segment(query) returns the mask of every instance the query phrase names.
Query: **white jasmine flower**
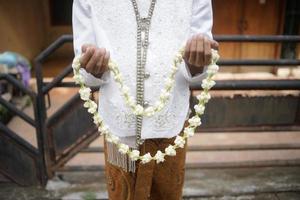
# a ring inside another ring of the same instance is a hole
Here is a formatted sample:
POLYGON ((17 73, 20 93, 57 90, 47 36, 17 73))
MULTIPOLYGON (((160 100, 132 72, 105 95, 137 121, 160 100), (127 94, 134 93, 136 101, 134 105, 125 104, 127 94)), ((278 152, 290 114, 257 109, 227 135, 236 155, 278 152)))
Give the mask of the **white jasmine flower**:
POLYGON ((79 92, 81 99, 85 101, 89 100, 91 93, 91 89, 87 87, 83 87, 79 89, 79 92))
POLYGON ((120 139, 118 139, 120 138, 116 136, 111 134, 110 137, 112 142, 116 144, 118 143, 120 139))
POLYGON ((135 101, 133 97, 131 96, 129 96, 126 100, 126 101, 130 107, 134 107, 135 105, 135 101))
POLYGON ((213 80, 205 79, 203 80, 201 85, 203 89, 210 89, 217 83, 213 80))
POLYGON ((78 71, 80 68, 80 64, 73 63, 72 66, 72 67, 74 71, 78 71))
POLYGON ((178 70, 178 66, 177 65, 173 65, 171 68, 172 72, 176 72, 178 70))
POLYGON ((88 108, 92 108, 97 107, 97 104, 93 101, 91 100, 89 100, 84 103, 84 107, 88 108))
POLYGON ((93 120, 95 124, 99 124, 102 123, 102 119, 100 117, 98 113, 97 113, 93 116, 93 120))
POLYGON ((119 138, 116 136, 111 134, 107 134, 106 137, 107 142, 110 142, 116 144, 119 142, 119 138))
POLYGON ((175 79, 167 78, 166 81, 166 86, 167 88, 171 88, 173 85, 175 81, 173 80, 175 79))
POLYGON ((88 111, 89 113, 93 114, 97 112, 97 107, 91 107, 93 108, 89 108, 88 111))
POLYGON ((81 55, 79 55, 75 57, 75 63, 79 65, 80 65, 80 63, 81 55))
POLYGON ((97 105, 94 101, 90 101, 89 106, 88 112, 92 114, 96 112, 97 110, 97 105))
POLYGON ((164 105, 161 101, 157 101, 155 104, 155 106, 158 110, 162 110, 164 106, 164 105))
POLYGON ((111 136, 111 134, 106 134, 106 138, 105 136, 106 141, 112 143, 111 136))
POLYGON ((201 120, 199 116, 195 116, 191 118, 188 120, 188 121, 191 126, 196 127, 201 125, 201 120))
POLYGON ((129 146, 125 144, 120 144, 119 147, 119 152, 123 154, 126 154, 129 150, 129 146))
POLYGON ((121 89, 124 96, 127 97, 129 96, 129 87, 122 85, 121 89))
POLYGON ((148 154, 143 155, 141 159, 141 163, 144 164, 145 164, 151 161, 152 159, 152 157, 150 153, 146 153, 148 154))
POLYGON ((84 82, 84 80, 83 76, 79 74, 76 74, 73 76, 73 80, 74 79, 76 84, 79 84, 84 82))
POLYGON ((168 99, 170 95, 170 92, 169 92, 164 89, 163 89, 160 96, 161 101, 164 101, 168 99))
POLYGON ((105 134, 103 135, 108 135, 109 131, 109 129, 107 125, 103 125, 103 123, 98 127, 98 131, 102 134, 101 135, 105 134))
POLYGON ((199 93, 201 94, 197 96, 197 98, 199 101, 203 101, 205 103, 209 102, 208 101, 211 97, 209 93, 202 91, 204 92, 199 93))
POLYGON ((122 95, 126 98, 125 99, 129 98, 129 93, 127 92, 122 91, 122 95))
POLYGON ((135 108, 134 112, 136 113, 134 114, 141 115, 142 115, 144 111, 144 109, 141 105, 137 105, 135 108))
POLYGON ((177 155, 176 154, 176 151, 174 147, 175 146, 169 145, 165 150, 166 155, 173 156, 177 155))
POLYGON ((165 160, 164 156, 165 156, 164 152, 163 154, 159 149, 154 157, 157 163, 164 162, 165 160))
POLYGON ((114 78, 117 82, 122 82, 122 75, 119 73, 115 75, 114 78))
POLYGON ((204 114, 205 108, 206 107, 201 104, 198 104, 194 106, 195 112, 200 115, 204 114))
POLYGON ((72 68, 77 71, 78 70, 79 70, 81 65, 80 64, 80 57, 78 56, 76 57, 75 57, 72 64, 72 68))
POLYGON ((83 107, 88 108, 90 104, 90 101, 86 101, 85 103, 84 101, 83 107))
POLYGON ((181 53, 178 53, 175 55, 175 59, 174 60, 179 63, 183 61, 183 58, 181 53))
POLYGON ((129 157, 132 158, 130 159, 134 161, 138 160, 138 159, 140 155, 140 151, 136 150, 134 150, 130 152, 129 157))
POLYGON ((210 74, 214 74, 218 72, 219 68, 219 66, 215 64, 213 64, 209 66, 207 70, 207 73, 210 74))
POLYGON ((111 68, 109 69, 116 70, 117 68, 117 64, 111 60, 110 59, 108 66, 111 68))
POLYGON ((190 137, 194 136, 195 132, 195 129, 190 127, 186 127, 185 129, 184 127, 184 134, 186 137, 190 137))
POLYGON ((183 148, 185 143, 185 141, 183 137, 179 136, 177 136, 174 142, 175 144, 181 148, 183 148))
POLYGON ((146 116, 152 116, 155 112, 153 107, 151 106, 147 108, 146 107, 145 112, 146 116))
POLYGON ((219 60, 220 57, 217 50, 212 49, 212 62, 215 63, 219 60))

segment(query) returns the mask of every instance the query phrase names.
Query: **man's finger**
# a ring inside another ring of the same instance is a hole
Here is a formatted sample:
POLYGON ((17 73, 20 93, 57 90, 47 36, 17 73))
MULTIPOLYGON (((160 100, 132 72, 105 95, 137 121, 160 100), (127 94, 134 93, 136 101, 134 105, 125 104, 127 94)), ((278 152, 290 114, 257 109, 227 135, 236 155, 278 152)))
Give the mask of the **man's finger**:
POLYGON ((187 42, 185 47, 184 58, 187 62, 188 61, 190 56, 190 52, 191 42, 192 39, 190 38, 187 42))
POLYGON ((108 51, 107 50, 104 56, 102 70, 102 72, 106 72, 104 71, 108 70, 108 65, 110 57, 110 52, 108 51))
POLYGON ((82 67, 85 68, 87 67, 88 62, 94 53, 95 49, 93 48, 88 48, 81 58, 80 61, 82 67))
POLYGON ((205 65, 209 65, 211 62, 212 53, 211 52, 211 45, 210 41, 206 38, 204 40, 204 59, 205 57, 204 63, 205 65))
POLYGON ((102 70, 104 58, 104 56, 106 52, 107 51, 103 48, 101 48, 99 49, 100 57, 98 59, 96 66, 96 70, 95 68, 96 73, 100 73, 102 70))
POLYGON ((202 35, 198 35, 197 38, 197 46, 196 53, 197 51, 196 56, 196 65, 198 66, 202 66, 204 63, 204 37, 202 35))
POLYGON ((196 35, 192 37, 191 45, 190 50, 190 56, 188 60, 190 64, 195 64, 197 53, 197 37, 196 35))
POLYGON ((88 48, 94 46, 91 44, 86 44, 82 45, 82 49, 81 47, 82 53, 85 53, 86 52, 88 48))
POLYGON ((90 72, 94 72, 94 67, 95 69, 98 60, 101 55, 102 54, 98 51, 100 50, 96 50, 91 58, 87 64, 86 68, 87 72, 92 73, 90 72))

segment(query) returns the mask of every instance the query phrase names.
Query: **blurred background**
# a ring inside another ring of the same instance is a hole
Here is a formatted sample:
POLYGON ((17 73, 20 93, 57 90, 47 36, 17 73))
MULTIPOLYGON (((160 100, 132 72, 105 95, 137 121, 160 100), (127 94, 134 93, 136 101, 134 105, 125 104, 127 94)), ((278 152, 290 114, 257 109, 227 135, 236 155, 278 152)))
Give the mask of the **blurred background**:
MULTIPOLYGON (((214 23, 213 34, 220 44, 220 73, 216 75, 217 84, 211 92, 212 98, 202 119, 202 124, 193 140, 189 142, 189 149, 187 157, 184 199, 300 199, 300 107, 299 103, 300 75, 300 29, 299 25, 300 13, 300 0, 213 0, 214 23)), ((82 106, 82 102, 77 94, 78 90, 72 79, 72 69, 70 65, 73 58, 72 31, 72 0, 0 0, 0 172, 0 199, 106 199, 102 140, 89 115, 82 106)), ((200 92, 200 84, 191 86, 193 93, 191 100, 191 106, 196 103, 194 96, 200 92)), ((94 87, 94 99, 98 98, 98 90, 94 87)))
MULTIPOLYGON (((43 1, 31 0, 23 1, 13 0, 9 1, 1 0, 1 42, 0 51, 5 51, 9 50, 17 52, 23 55, 32 61, 37 55, 55 40, 63 34, 72 34, 71 20, 72 6, 72 0, 41 0, 43 1)), ((213 34, 216 35, 222 34, 255 35, 299 35, 299 6, 296 0, 228 0, 224 1, 220 0, 213 0, 214 21, 213 34)), ((292 58, 299 57, 299 46, 295 43, 286 45, 262 43, 248 43, 237 42, 233 43, 221 43, 221 54, 223 58, 233 58, 237 59, 242 58, 266 58, 270 59, 281 58, 292 58)), ((53 76, 68 63, 73 54, 71 44, 54 53, 46 63, 45 70, 45 76, 53 76)), ((260 71, 268 72, 276 74, 278 70, 272 67, 254 68, 249 68, 235 67, 221 70, 225 72, 237 72, 260 71)))

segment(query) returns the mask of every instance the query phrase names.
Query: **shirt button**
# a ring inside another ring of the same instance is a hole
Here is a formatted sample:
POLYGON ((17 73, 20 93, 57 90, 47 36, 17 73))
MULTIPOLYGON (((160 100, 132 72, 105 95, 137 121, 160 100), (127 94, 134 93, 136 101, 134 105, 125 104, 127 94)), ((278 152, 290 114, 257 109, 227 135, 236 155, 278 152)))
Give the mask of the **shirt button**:
POLYGON ((144 101, 144 107, 147 108, 150 104, 148 101, 144 101))
POLYGON ((145 79, 148 79, 150 77, 150 73, 148 72, 147 71, 144 75, 145 79))

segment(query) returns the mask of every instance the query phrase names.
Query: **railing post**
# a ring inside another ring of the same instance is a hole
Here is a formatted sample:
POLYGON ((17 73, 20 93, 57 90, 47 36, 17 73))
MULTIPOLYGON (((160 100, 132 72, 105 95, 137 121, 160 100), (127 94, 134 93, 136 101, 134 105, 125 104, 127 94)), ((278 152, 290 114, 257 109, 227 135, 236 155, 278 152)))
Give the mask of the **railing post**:
POLYGON ((57 49, 65 43, 72 41, 73 37, 69 35, 63 35, 46 49, 38 55, 34 61, 35 66, 35 70, 37 89, 38 90, 35 105, 36 110, 35 112, 37 123, 37 138, 39 151, 41 155, 40 166, 41 164, 41 181, 44 186, 47 182, 48 178, 52 177, 54 173, 52 167, 54 163, 53 156, 53 151, 50 146, 51 142, 51 138, 47 133, 47 129, 46 124, 47 116, 45 100, 44 96, 48 91, 44 93, 44 82, 43 77, 42 62, 57 49))
POLYGON ((40 181, 41 185, 45 186, 47 183, 48 178, 46 161, 45 156, 44 145, 43 136, 42 125, 42 121, 41 114, 40 114, 42 109, 38 106, 39 104, 39 99, 37 96, 33 101, 34 110, 34 114, 36 121, 36 133, 38 149, 39 155, 38 164, 40 167, 40 181))
POLYGON ((46 127, 46 120, 47 116, 45 102, 44 95, 42 91, 43 89, 43 78, 42 71, 39 60, 35 60, 35 61, 36 83, 38 92, 37 93, 37 97, 35 101, 35 115, 37 123, 37 129, 36 127, 37 135, 37 140, 39 152, 41 156, 40 156, 41 174, 41 181, 42 185, 46 185, 48 178, 52 176, 52 172, 50 168, 51 166, 50 154, 48 146, 48 139, 46 127))

